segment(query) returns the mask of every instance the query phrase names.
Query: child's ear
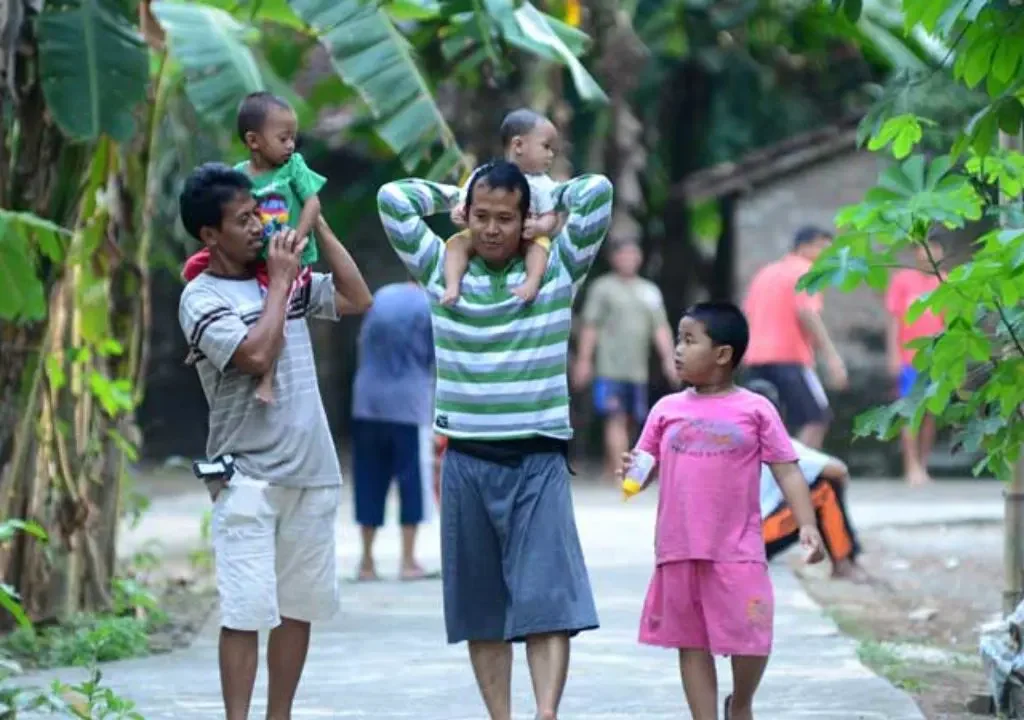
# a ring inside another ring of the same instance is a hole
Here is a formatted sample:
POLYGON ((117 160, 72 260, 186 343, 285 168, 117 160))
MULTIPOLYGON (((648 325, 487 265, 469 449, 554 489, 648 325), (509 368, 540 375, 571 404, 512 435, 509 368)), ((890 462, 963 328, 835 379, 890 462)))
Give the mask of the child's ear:
POLYGON ((733 347, 729 345, 722 345, 715 348, 716 356, 716 364, 724 366, 725 365, 732 364, 733 352, 733 347))
POLYGON ((523 149, 524 143, 522 136, 515 136, 512 140, 512 149, 515 154, 521 154, 523 149))
POLYGON ((253 150, 257 149, 258 143, 258 134, 254 131, 247 131, 244 136, 244 143, 248 149, 253 150))

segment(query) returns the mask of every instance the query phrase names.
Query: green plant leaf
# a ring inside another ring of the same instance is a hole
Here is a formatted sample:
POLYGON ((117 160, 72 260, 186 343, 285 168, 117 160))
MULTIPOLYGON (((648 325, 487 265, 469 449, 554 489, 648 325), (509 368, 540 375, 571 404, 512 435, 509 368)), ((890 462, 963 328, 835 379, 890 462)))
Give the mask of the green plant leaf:
POLYGON ((361 0, 291 0, 292 8, 318 38, 330 55, 332 65, 344 82, 357 91, 375 118, 377 133, 400 158, 407 169, 412 170, 426 161, 434 161, 446 151, 458 148, 458 143, 435 101, 430 86, 418 66, 410 45, 394 26, 386 11, 361 0), (435 152, 434 147, 439 142, 442 152, 435 152))
POLYGON ((7 320, 39 320, 46 316, 46 302, 44 288, 24 237, 13 228, 11 224, 7 223, 0 227, 0 278, 0 287, 4 288, 0 295, 0 318, 7 320))
POLYGON ((148 52, 139 33, 126 17, 114 0, 55 0, 47 3, 37 22, 40 73, 48 110, 66 135, 77 140, 94 140, 105 134, 123 143, 135 133, 134 110, 144 100, 149 81, 149 65, 148 52))
POLYGON ((188 3, 171 0, 159 0, 152 5, 153 12, 168 36, 168 45, 171 55, 183 68, 186 81, 186 93, 199 115, 224 124, 234 119, 240 101, 246 94, 265 89, 266 85, 258 63, 246 41, 246 37, 254 33, 253 29, 241 24, 224 10, 198 3, 188 3))
POLYGON ((32 624, 21 605, 17 599, 17 595, 13 587, 5 583, 0 583, 0 607, 8 612, 19 626, 26 629, 30 629, 32 624))
POLYGON ((14 534, 19 531, 32 536, 44 542, 48 540, 47 532, 36 521, 23 520, 15 518, 0 521, 0 543, 6 542, 13 538, 14 534))

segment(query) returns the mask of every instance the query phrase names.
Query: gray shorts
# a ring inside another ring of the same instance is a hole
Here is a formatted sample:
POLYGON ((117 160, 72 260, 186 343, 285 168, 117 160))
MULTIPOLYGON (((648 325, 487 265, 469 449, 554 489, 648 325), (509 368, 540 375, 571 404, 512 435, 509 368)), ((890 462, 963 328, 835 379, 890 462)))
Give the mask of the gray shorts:
POLYGON ((598 618, 575 523, 566 457, 556 452, 529 454, 515 468, 448 449, 443 460, 441 518, 444 610, 448 642, 475 641, 521 641, 530 635, 565 631, 571 635, 598 628, 598 618))

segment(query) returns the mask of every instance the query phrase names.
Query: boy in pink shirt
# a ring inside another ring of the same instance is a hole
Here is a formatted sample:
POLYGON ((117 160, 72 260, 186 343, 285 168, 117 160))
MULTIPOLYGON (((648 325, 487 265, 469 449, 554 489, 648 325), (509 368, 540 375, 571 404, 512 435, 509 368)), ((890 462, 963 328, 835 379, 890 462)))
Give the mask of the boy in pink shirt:
MULTIPOLYGON (((934 336, 942 333, 944 326, 943 318, 928 310, 912 323, 907 323, 906 317, 911 305, 922 296, 936 289, 941 281, 934 271, 932 260, 939 265, 943 258, 943 249, 937 241, 929 239, 926 244, 916 245, 916 269, 901 269, 892 275, 885 299, 886 308, 890 316, 887 335, 888 366, 891 375, 897 382, 900 397, 907 397, 914 388, 918 374, 912 364, 916 350, 906 345, 917 338, 934 336)), ((904 428, 901 440, 905 474, 908 484, 917 486, 928 483, 931 479, 927 470, 927 461, 935 439, 936 427, 934 417, 926 413, 917 435, 904 428)))
MULTIPOLYGON (((717 720, 717 682, 713 655, 732 656, 734 687, 724 706, 726 720, 752 720, 752 699, 766 666, 772 643, 774 605, 761 528, 760 493, 761 464, 767 462, 797 518, 808 562, 818 562, 825 556, 807 485, 797 465, 797 456, 779 414, 767 398, 734 385, 733 376, 748 345, 749 329, 743 313, 731 303, 701 303, 690 308, 680 322, 675 364, 681 380, 692 387, 661 399, 652 410, 635 449, 654 455, 660 484, 656 531, 656 566, 643 608, 639 638, 641 643, 679 649, 683 688, 694 720, 717 720)), ((630 463, 631 454, 624 457, 622 473, 630 463)))

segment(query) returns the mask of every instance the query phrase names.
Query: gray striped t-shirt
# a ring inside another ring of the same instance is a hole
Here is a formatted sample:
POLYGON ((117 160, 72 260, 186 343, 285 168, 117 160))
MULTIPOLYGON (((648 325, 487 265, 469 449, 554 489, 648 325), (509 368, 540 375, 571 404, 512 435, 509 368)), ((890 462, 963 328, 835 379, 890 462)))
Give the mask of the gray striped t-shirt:
POLYGON ((460 300, 451 308, 438 304, 444 290, 443 267, 445 244, 421 218, 448 211, 458 200, 460 188, 414 179, 388 183, 378 192, 378 207, 385 232, 401 260, 432 298, 432 320, 437 376, 434 425, 437 432, 454 438, 506 440, 540 435, 564 440, 572 437, 566 369, 573 300, 601 247, 611 219, 612 187, 607 178, 592 173, 557 186, 553 192, 556 210, 570 214, 564 228, 554 239, 539 295, 528 305, 510 292, 525 280, 524 259, 517 254, 502 270, 491 269, 478 257, 473 257, 462 282, 460 300))
POLYGON ((235 456, 237 470, 248 477, 290 487, 334 486, 342 482, 339 464, 320 395, 307 321, 308 316, 337 320, 332 276, 314 272, 310 284, 293 294, 285 326, 285 339, 275 367, 273 405, 266 405, 254 397, 259 378, 240 372, 229 361, 263 311, 263 295, 256 279, 229 279, 203 273, 186 285, 179 302, 179 321, 196 362, 196 367, 209 407, 209 429, 206 453, 210 459, 228 453, 235 456))

